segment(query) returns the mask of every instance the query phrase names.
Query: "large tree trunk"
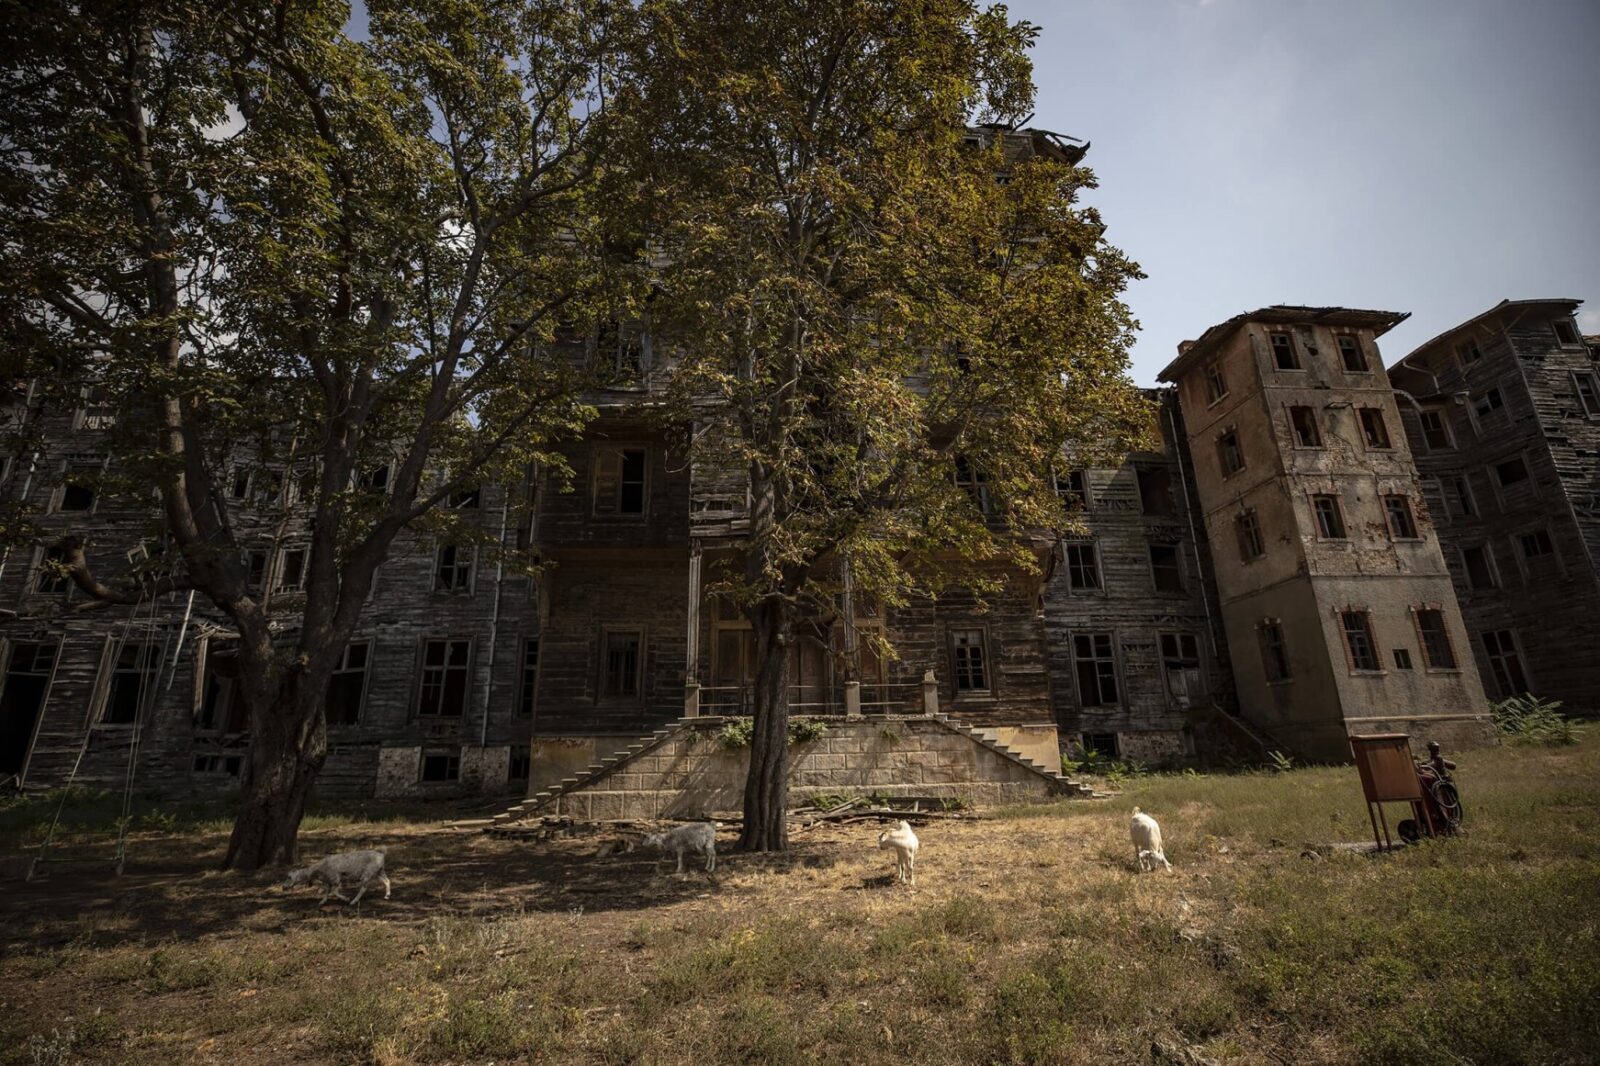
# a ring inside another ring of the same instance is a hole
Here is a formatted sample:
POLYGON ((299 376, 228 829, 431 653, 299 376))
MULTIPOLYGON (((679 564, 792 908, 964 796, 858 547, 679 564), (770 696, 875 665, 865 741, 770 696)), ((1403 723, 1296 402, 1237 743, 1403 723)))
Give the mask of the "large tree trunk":
POLYGON ((737 847, 742 851, 782 851, 787 849, 786 807, 787 801, 789 691, 787 682, 794 627, 793 608, 785 601, 774 599, 759 604, 750 612, 756 647, 755 705, 749 769, 744 794, 744 824, 737 847))
POLYGON ((223 867, 248 872, 279 861, 292 862, 296 858, 298 830, 313 781, 326 758, 326 726, 320 699, 305 699, 302 686, 289 685, 263 708, 250 707, 252 728, 249 773, 223 867))

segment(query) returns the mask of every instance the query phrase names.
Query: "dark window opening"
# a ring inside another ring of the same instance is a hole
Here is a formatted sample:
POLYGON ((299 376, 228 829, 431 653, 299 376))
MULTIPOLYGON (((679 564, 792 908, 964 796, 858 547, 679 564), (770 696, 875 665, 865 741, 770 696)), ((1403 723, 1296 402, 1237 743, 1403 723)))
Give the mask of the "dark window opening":
POLYGON ((594 484, 594 513, 598 515, 641 515, 645 514, 646 464, 646 452, 642 449, 608 449, 597 451, 594 484))
POLYGON ((269 557, 268 551, 264 549, 251 549, 246 552, 245 564, 246 574, 246 591, 253 594, 258 594, 263 590, 269 557))
POLYGON ((1457 344, 1456 351, 1463 365, 1470 365, 1475 363, 1483 356, 1477 341, 1473 339, 1467 339, 1457 344))
POLYGON ((474 509, 480 507, 481 489, 476 487, 452 493, 449 498, 448 504, 451 508, 460 509, 474 509))
POLYGON ((1235 520, 1236 531, 1241 559, 1247 561, 1265 556, 1264 544, 1256 513, 1252 510, 1238 516, 1235 520))
POLYGON ((1137 467, 1136 472, 1143 513, 1147 515, 1166 516, 1173 515, 1176 510, 1173 495, 1170 471, 1165 467, 1151 467, 1137 467))
POLYGON ((524 642, 519 686, 518 717, 532 718, 536 699, 536 690, 540 643, 540 637, 527 637, 524 642))
POLYGON ((1595 373, 1586 371, 1574 374, 1575 390, 1585 416, 1592 418, 1600 416, 1600 378, 1595 373))
POLYGON ((248 500, 251 477, 249 468, 244 466, 237 466, 233 469, 229 492, 230 498, 236 501, 248 500))
POLYGON ((1370 617, 1368 611, 1341 611, 1341 622, 1352 668, 1356 670, 1375 671, 1382 669, 1370 624, 1370 617))
POLYGON ((66 564, 65 552, 60 545, 49 547, 44 553, 34 578, 34 592, 44 595, 59 595, 69 590, 70 580, 61 568, 66 564))
POLYGON ((1393 657, 1396 668, 1402 670, 1409 670, 1413 669, 1412 658, 1409 650, 1398 648, 1393 650, 1393 657))
POLYGON ((58 510, 62 512, 87 512, 93 509, 95 501, 95 491, 87 485, 69 480, 63 487, 60 504, 58 510))
POLYGON ((367 679, 370 651, 370 643, 364 641, 347 645, 329 681, 325 701, 325 715, 328 725, 352 725, 358 723, 367 679))
POLYGON ((154 642, 142 643, 127 642, 120 647, 114 660, 106 700, 101 718, 102 724, 129 724, 136 721, 143 706, 149 703, 157 677, 161 650, 154 642))
POLYGON ((1076 470, 1056 475, 1056 489, 1064 507, 1070 511, 1086 511, 1091 507, 1086 472, 1081 470, 1076 470))
POLYGON ((448 751, 424 752, 421 759, 420 772, 421 783, 445 783, 458 781, 460 776, 460 755, 459 750, 448 751))
POLYGON ((509 750, 508 769, 507 777, 509 782, 528 781, 531 773, 531 749, 529 745, 512 745, 509 750))
POLYGON ((1223 374, 1220 365, 1214 363, 1206 368, 1205 375, 1207 386, 1209 401, 1215 403, 1228 395, 1228 388, 1223 374))
POLYGON ((1073 643, 1079 702, 1082 707, 1114 705, 1118 703, 1118 690, 1115 661, 1111 634, 1074 634, 1073 643))
POLYGON ((639 673, 642 638, 638 632, 605 633, 603 653, 604 674, 603 695, 611 697, 638 696, 640 690, 639 673))
POLYGON ((985 472, 971 464, 966 457, 958 455, 955 459, 955 485, 967 493, 981 512, 987 515, 991 512, 991 499, 987 483, 987 476, 985 472))
POLYGON ((1306 406, 1291 406, 1289 410, 1295 443, 1298 447, 1322 447, 1322 440, 1314 409, 1306 406))
POLYGON ((1469 482, 1465 476, 1452 478, 1452 486, 1454 490, 1454 500, 1458 514, 1462 517, 1475 517, 1478 512, 1469 482))
POLYGON ((1446 419, 1446 412, 1439 410, 1425 410, 1419 415, 1425 441, 1430 450, 1446 450, 1452 447, 1446 419))
POLYGON ((1366 372, 1369 368, 1359 340, 1355 335, 1338 335, 1337 342, 1345 370, 1354 373, 1366 372))
POLYGON ((1364 439, 1368 448, 1380 450, 1392 449, 1391 437, 1382 411, 1375 408, 1361 408, 1360 418, 1364 439))
POLYGON ((1563 345, 1578 345, 1581 341, 1580 335, 1569 318, 1552 320, 1552 327, 1558 342, 1563 345))
POLYGON ((1150 544, 1149 549, 1150 561, 1156 591, 1179 593, 1184 591, 1183 577, 1179 549, 1177 545, 1169 544, 1150 544))
POLYGON ((465 639, 431 639, 424 642, 422 678, 418 714, 433 717, 460 717, 465 713, 468 688, 468 669, 470 657, 470 641, 465 639))
POLYGON ((1278 370, 1299 370, 1300 366, 1292 335, 1286 332, 1275 332, 1268 334, 1275 364, 1278 370))
POLYGON ((988 690, 985 634, 982 629, 952 630, 951 640, 956 692, 982 692, 988 690))
POLYGON ((1407 496, 1391 495, 1383 498, 1390 533, 1394 539, 1418 539, 1418 533, 1410 500, 1407 496))
POLYGON ((1319 537, 1326 539, 1345 539, 1347 534, 1338 497, 1333 495, 1314 495, 1312 499, 1319 537))
POLYGON ((1421 608, 1416 611, 1416 621, 1421 640, 1425 666, 1430 669, 1456 669, 1457 663, 1442 611, 1434 608, 1421 608))
POLYGON ((1498 482, 1504 488, 1527 480, 1530 475, 1527 465, 1522 457, 1518 456, 1495 465, 1495 471, 1498 482))
POLYGON ((1534 559, 1553 555, 1554 551, 1553 541, 1547 531, 1542 529, 1518 536, 1525 559, 1534 559))
POLYGON ((1490 589, 1498 587, 1493 568, 1486 546, 1463 547, 1461 553, 1470 589, 1490 589))
POLYGON ((1263 622, 1258 630, 1263 660, 1265 678, 1269 683, 1290 680, 1292 676, 1281 626, 1278 622, 1263 622))
POLYGON ((1225 477, 1236 473, 1244 467, 1245 463, 1236 432, 1228 432, 1217 439, 1217 449, 1221 471, 1225 477))
POLYGON ((1065 554, 1067 566, 1068 588, 1074 590, 1086 590, 1099 589, 1101 584, 1097 553, 1095 545, 1082 543, 1065 544, 1065 554))
POLYGON ((1499 697, 1504 698, 1529 692, 1530 686, 1511 630, 1500 630, 1483 632, 1482 639, 1491 668, 1492 677, 1499 697))
POLYGON ((302 589, 304 585, 307 550, 300 548, 284 549, 281 555, 275 590, 281 592, 290 592, 302 589))
POLYGON ((457 545, 444 545, 438 551, 434 589, 439 592, 460 593, 471 591, 474 565, 474 553, 471 548, 457 545))
POLYGON ((1164 673, 1169 695, 1179 705, 1188 706, 1203 698, 1205 694, 1198 639, 1193 633, 1161 633, 1159 639, 1164 673))
POLYGON ((1479 418, 1486 418, 1496 412, 1504 412, 1504 399, 1499 389, 1491 387, 1474 401, 1474 409, 1479 418))
POLYGON ((388 489, 390 474, 390 467, 388 463, 368 469, 359 475, 357 480, 359 489, 374 492, 384 492, 388 489))
POLYGON ((1119 757, 1120 753, 1117 733, 1083 733, 1082 738, 1082 749, 1087 754, 1114 759, 1119 757))

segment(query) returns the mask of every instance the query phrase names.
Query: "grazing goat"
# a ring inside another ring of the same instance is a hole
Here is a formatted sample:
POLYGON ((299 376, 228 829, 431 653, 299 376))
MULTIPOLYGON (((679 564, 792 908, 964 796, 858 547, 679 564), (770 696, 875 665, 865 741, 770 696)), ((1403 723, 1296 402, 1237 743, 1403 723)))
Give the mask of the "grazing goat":
POLYGON ((1159 864, 1169 871, 1173 868, 1164 855, 1160 826, 1148 815, 1141 813, 1140 808, 1134 807, 1130 827, 1132 840, 1136 854, 1136 862, 1141 872, 1152 870, 1159 864))
POLYGON ((382 883, 385 900, 390 897, 391 883, 385 869, 386 849, 360 850, 329 855, 310 867, 289 871, 282 888, 288 890, 316 880, 328 887, 319 901, 319 906, 333 896, 354 906, 359 902, 369 882, 376 880, 382 883), (356 882, 357 889, 353 899, 340 892, 341 883, 346 879, 356 882))
POLYGON ((893 850, 896 854, 896 875, 898 881, 915 885, 915 875, 914 870, 919 841, 908 822, 901 820, 894 829, 884 831, 878 838, 878 846, 880 850, 893 850))
POLYGON ((714 872, 716 856, 715 848, 717 824, 714 820, 680 826, 665 832, 648 833, 641 842, 645 846, 656 847, 677 857, 677 875, 684 873, 684 860, 686 853, 695 852, 703 855, 707 874, 714 872))

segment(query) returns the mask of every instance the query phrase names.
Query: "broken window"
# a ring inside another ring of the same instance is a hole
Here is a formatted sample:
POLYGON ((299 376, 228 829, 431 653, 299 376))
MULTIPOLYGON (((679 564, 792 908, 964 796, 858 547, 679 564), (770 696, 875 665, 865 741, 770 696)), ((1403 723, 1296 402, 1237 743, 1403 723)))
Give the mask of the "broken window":
POLYGON ((460 749, 443 749, 445 750, 424 751, 421 757, 419 769, 419 778, 422 783, 446 783, 458 781, 460 776, 460 749))
POLYGON ((1464 476, 1457 476, 1452 479, 1452 486, 1454 498, 1455 510, 1460 517, 1473 517, 1478 514, 1475 499, 1468 479, 1464 476))
POLYGON ((1235 524, 1241 559, 1247 561, 1262 557, 1265 553, 1263 540, 1256 513, 1253 509, 1236 517, 1235 524))
POLYGON ((1056 488, 1064 507, 1069 511, 1087 511, 1090 507, 1089 489, 1085 470, 1077 470, 1056 474, 1056 488))
POLYGON ((621 697, 637 696, 640 691, 640 674, 642 635, 638 632, 608 632, 604 634, 602 654, 603 678, 602 696, 621 697))
POLYGON ((263 590, 270 553, 265 549, 249 549, 245 554, 246 590, 249 594, 257 595, 263 590))
POLYGON ((154 641, 123 641, 116 650, 100 722, 104 724, 129 724, 136 721, 142 708, 153 693, 160 662, 160 648, 154 641))
POLYGON ((1384 497, 1384 505, 1390 533, 1394 539, 1418 539, 1418 533, 1410 500, 1405 495, 1390 495, 1384 497))
POLYGON ((632 516, 645 514, 646 486, 646 453, 643 448, 598 448, 595 454, 593 511, 596 515, 632 516))
POLYGON ((982 629, 953 629, 950 634, 955 688, 958 693, 987 691, 989 687, 987 673, 985 633, 982 629))
POLYGON ((1544 528, 1518 536, 1524 558, 1530 560, 1550 556, 1554 554, 1553 542, 1548 532, 1544 528))
POLYGON ((56 511, 66 513, 86 513, 94 511, 96 500, 95 482, 104 465, 104 460, 98 457, 77 460, 68 460, 63 464, 61 485, 57 491, 56 511))
POLYGON ((1409 649, 1395 648, 1392 653, 1396 668, 1402 670, 1411 670, 1413 667, 1409 649))
POLYGON ((1262 622, 1258 628, 1258 633, 1262 654, 1265 679, 1270 683, 1290 680, 1292 676, 1281 626, 1277 621, 1270 620, 1262 622))
POLYGON ((1494 469, 1499 483, 1502 487, 1509 487, 1524 481, 1528 479, 1530 475, 1528 467, 1524 459, 1520 456, 1516 456, 1510 459, 1495 465, 1494 469))
POLYGON ((1170 471, 1164 466, 1143 466, 1135 468, 1143 513, 1148 515, 1165 516, 1175 514, 1170 471))
POLYGON ((1298 447, 1322 447, 1322 440, 1314 409, 1308 406, 1291 406, 1289 410, 1295 443, 1298 447))
POLYGON ((1228 388, 1221 367, 1219 363, 1213 363, 1206 368, 1205 373, 1209 402, 1214 403, 1224 398, 1228 393, 1228 388))
POLYGON ((1346 610, 1341 613, 1341 622, 1352 669, 1364 671, 1376 671, 1382 668, 1371 629, 1369 612, 1362 610, 1346 610))
POLYGON ((1319 538, 1328 539, 1344 539, 1347 535, 1338 496, 1325 494, 1312 496, 1312 500, 1319 538))
POLYGON ((389 464, 383 464, 368 469, 357 475, 357 487, 365 491, 379 493, 388 492, 391 468, 389 464))
POLYGON ((477 486, 452 493, 448 499, 448 506, 455 509, 475 509, 479 507, 481 491, 477 486))
POLYGON ((249 498, 251 478, 251 469, 243 464, 233 466, 229 483, 229 498, 236 501, 243 501, 249 498))
POLYGON ((354 725, 359 720, 367 678, 371 647, 370 641, 359 641, 347 645, 328 683, 324 706, 326 720, 329 725, 354 725))
POLYGON ((973 464, 964 456, 958 455, 955 459, 955 471, 954 478, 956 486, 966 491, 983 514, 990 514, 992 508, 986 473, 973 464))
POLYGON ((1383 413, 1379 408, 1361 408, 1360 419, 1366 446, 1371 449, 1385 450, 1392 448, 1391 440, 1383 413))
POLYGON ((1475 339, 1469 338, 1460 342, 1456 346, 1456 353, 1463 367, 1469 366, 1477 362, 1482 356, 1481 348, 1475 339))
POLYGON ((1190 633, 1162 633, 1159 638, 1165 676, 1169 695, 1178 706, 1188 706, 1205 697, 1205 691, 1197 635, 1190 633))
POLYGON ((1464 569, 1466 573, 1469 587, 1473 589, 1490 589, 1498 587, 1498 580, 1486 545, 1462 547, 1461 552, 1464 569))
POLYGON ((519 688, 519 695, 517 711, 519 717, 531 718, 534 712, 540 643, 540 637, 534 636, 524 639, 519 688))
POLYGON ((1482 641, 1490 664, 1497 695, 1502 699, 1529 692, 1530 686, 1517 646, 1513 632, 1509 630, 1495 630, 1482 633, 1482 641))
POLYGON ((1155 590, 1162 592, 1182 593, 1184 589, 1179 549, 1176 544, 1151 544, 1148 549, 1155 590))
POLYGON ((1067 566, 1068 587, 1072 590, 1086 590, 1099 589, 1101 585, 1098 557, 1095 545, 1091 543, 1069 543, 1064 546, 1065 559, 1067 566))
POLYGON ((1236 431, 1229 431, 1218 438, 1216 443, 1220 468, 1224 477, 1230 476, 1244 468, 1245 462, 1236 431))
POLYGON ((290 592, 301 590, 304 586, 306 565, 308 553, 304 547, 284 548, 280 555, 275 591, 280 592, 290 592))
POLYGON ((1600 417, 1600 377, 1590 370, 1573 373, 1575 391, 1585 417, 1593 418, 1600 417))
POLYGON ((1430 450, 1443 450, 1453 447, 1449 432, 1446 413, 1440 409, 1423 410, 1419 415, 1425 441, 1430 450))
POLYGON ((1300 366, 1292 335, 1287 332, 1273 332, 1268 334, 1275 365, 1280 370, 1299 370, 1300 366))
POLYGON ((1368 365, 1359 338, 1353 335, 1342 334, 1337 337, 1337 342, 1344 368, 1348 372, 1359 373, 1368 371, 1368 365))
POLYGON ((1571 319, 1566 318, 1552 320, 1552 328, 1559 344, 1566 346, 1574 346, 1581 343, 1581 338, 1571 319))
POLYGON ((1112 635, 1108 633, 1087 633, 1073 635, 1074 663, 1078 686, 1079 704, 1084 707, 1117 705, 1118 701, 1118 689, 1112 635))
POLYGON ((1474 400, 1474 410, 1480 419, 1485 419, 1497 413, 1504 417, 1505 411, 1505 405, 1503 395, 1497 387, 1491 387, 1474 400))
POLYGON ((1422 647, 1425 667, 1429 669, 1456 669, 1457 663, 1442 611, 1435 608, 1418 608, 1414 613, 1422 647))
POLYGON ((528 781, 531 771, 531 745, 511 745, 508 754, 508 782, 528 781))
POLYGON ((429 639, 424 642, 423 665, 419 698, 419 715, 434 717, 460 717, 465 713, 468 690, 468 672, 470 657, 470 641, 466 639, 429 639))
POLYGON ((437 554, 434 592, 467 593, 472 591, 475 549, 467 546, 449 544, 441 546, 437 554))
POLYGON ((43 550, 33 579, 33 592, 43 595, 59 595, 68 591, 70 587, 70 580, 61 569, 66 563, 65 552, 59 544, 43 550))

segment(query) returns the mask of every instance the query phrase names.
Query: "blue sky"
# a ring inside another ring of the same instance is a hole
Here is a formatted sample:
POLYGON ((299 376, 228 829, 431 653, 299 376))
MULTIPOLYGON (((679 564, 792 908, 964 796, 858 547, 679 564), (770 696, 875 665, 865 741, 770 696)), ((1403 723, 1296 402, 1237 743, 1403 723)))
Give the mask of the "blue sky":
POLYGON ((1087 196, 1104 214, 1113 241, 1140 262, 1148 275, 1127 297, 1143 327, 1134 354, 1133 377, 1144 385, 1174 356, 1177 342, 1237 313, 1272 303, 1337 304, 1413 312, 1381 342, 1386 362, 1504 298, 1569 297, 1590 300, 1579 320, 1586 334, 1600 329, 1600 0, 1070 0, 1011 0, 1011 13, 1043 28, 1034 56, 1040 101, 1033 124, 1093 141, 1088 158, 1102 185, 1087 196))

